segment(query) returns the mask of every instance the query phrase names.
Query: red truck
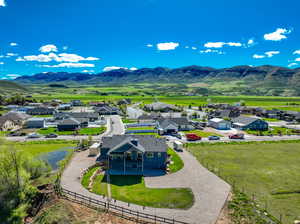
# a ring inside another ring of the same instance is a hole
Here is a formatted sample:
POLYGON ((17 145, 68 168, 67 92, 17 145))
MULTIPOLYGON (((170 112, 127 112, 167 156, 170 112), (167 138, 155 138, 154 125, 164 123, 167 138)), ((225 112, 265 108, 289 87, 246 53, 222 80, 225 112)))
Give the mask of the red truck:
POLYGON ((233 134, 228 136, 230 140, 231 139, 244 139, 244 134, 240 133, 238 134, 233 134))
POLYGON ((203 139, 202 138, 202 137, 197 135, 194 133, 190 133, 186 134, 186 139, 189 141, 195 141, 203 139))

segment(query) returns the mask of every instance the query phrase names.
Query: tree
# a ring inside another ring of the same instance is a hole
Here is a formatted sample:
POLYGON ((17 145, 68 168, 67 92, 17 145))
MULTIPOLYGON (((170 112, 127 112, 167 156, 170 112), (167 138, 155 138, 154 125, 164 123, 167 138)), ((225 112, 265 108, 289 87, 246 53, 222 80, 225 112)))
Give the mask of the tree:
POLYGON ((45 172, 49 172, 49 167, 45 163, 40 160, 35 159, 26 153, 15 148, 13 144, 6 142, 2 139, 0 139, 0 210, 1 210, 0 217, 1 223, 22 223, 23 218, 27 215, 27 211, 31 204, 37 191, 35 187, 31 185, 31 180, 36 178, 40 176, 45 172))

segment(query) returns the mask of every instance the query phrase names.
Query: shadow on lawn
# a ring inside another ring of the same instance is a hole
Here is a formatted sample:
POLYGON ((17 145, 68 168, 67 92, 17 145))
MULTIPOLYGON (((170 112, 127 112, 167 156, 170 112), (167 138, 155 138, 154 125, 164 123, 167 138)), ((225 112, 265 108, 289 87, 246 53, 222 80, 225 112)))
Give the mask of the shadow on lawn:
MULTIPOLYGON (((118 186, 127 186, 139 184, 142 182, 142 176, 134 175, 110 175, 110 184, 118 186)), ((105 175, 102 180, 101 182, 106 183, 108 183, 107 176, 108 175, 105 175)))

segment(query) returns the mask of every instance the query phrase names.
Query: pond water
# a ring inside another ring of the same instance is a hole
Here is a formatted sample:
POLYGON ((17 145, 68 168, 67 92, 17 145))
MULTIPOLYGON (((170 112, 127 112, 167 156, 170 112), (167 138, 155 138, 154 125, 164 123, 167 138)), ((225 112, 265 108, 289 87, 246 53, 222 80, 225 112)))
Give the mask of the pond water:
POLYGON ((59 166, 59 162, 66 158, 66 157, 71 150, 74 150, 74 147, 64 147, 66 148, 57 149, 59 150, 49 152, 41 155, 40 158, 41 159, 46 162, 51 166, 52 170, 57 170, 59 166))

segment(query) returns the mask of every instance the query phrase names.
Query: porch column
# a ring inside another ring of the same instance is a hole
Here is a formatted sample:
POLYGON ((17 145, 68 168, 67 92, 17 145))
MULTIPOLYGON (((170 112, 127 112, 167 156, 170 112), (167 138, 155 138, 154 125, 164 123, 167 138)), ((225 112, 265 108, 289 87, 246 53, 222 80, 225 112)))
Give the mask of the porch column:
POLYGON ((123 153, 124 161, 124 174, 125 176, 126 168, 126 159, 125 158, 126 152, 123 153))
POLYGON ((142 174, 144 170, 144 153, 142 153, 142 174))

